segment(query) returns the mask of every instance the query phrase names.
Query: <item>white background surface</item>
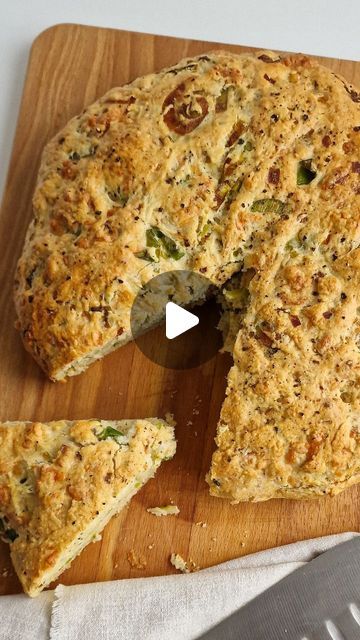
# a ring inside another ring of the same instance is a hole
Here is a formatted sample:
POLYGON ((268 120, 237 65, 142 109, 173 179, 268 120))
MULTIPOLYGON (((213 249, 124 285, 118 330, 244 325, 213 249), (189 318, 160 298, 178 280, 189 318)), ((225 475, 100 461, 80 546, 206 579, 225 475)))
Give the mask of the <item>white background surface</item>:
POLYGON ((39 32, 56 23, 73 22, 200 39, 297 51, 308 53, 360 60, 360 0, 30 0, 0 0, 0 147, 1 151, 0 172, 0 198, 3 190, 29 50, 33 40, 39 32))

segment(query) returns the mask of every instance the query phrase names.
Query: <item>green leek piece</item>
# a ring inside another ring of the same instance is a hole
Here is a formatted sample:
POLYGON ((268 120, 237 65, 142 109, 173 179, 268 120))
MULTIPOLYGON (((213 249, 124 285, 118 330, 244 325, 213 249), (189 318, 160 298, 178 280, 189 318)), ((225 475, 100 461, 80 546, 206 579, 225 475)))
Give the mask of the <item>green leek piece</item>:
POLYGON ((255 200, 251 206, 251 211, 255 212, 264 213, 268 213, 268 212, 280 214, 284 213, 287 207, 286 203, 276 199, 271 199, 267 198, 267 199, 255 200))
POLYGON ((307 185, 314 180, 316 176, 316 172, 311 169, 312 159, 303 160, 298 163, 297 174, 297 186, 307 185))
POLYGON ((185 254, 177 246, 174 240, 167 236, 156 226, 152 226, 147 230, 146 235, 146 247, 154 247, 159 250, 160 256, 164 258, 171 258, 175 260, 179 260, 185 254))
POLYGON ((124 436, 124 434, 116 429, 110 426, 108 426, 103 429, 100 434, 97 435, 99 441, 100 440, 105 440, 108 438, 116 438, 124 436))

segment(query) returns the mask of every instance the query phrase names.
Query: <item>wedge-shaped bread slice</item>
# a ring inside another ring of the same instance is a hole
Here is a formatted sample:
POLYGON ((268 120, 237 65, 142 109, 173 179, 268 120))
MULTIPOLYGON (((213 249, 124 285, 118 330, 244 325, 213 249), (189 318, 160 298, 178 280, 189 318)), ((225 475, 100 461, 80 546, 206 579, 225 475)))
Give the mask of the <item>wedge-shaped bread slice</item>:
POLYGON ((61 574, 88 543, 94 540, 114 514, 120 511, 148 479, 152 477, 162 461, 171 458, 175 451, 173 428, 160 419, 105 421, 101 420, 59 421, 46 423, 34 422, 8 422, 0 424, 0 510, 2 537, 9 543, 13 565, 25 591, 31 596, 35 596, 61 574))

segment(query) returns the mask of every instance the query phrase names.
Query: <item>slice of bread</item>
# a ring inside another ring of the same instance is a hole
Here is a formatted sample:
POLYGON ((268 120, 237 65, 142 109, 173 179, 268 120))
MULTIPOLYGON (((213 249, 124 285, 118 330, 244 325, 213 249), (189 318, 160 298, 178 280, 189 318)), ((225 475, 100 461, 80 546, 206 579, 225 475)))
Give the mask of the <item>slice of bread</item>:
POLYGON ((10 543, 10 551, 13 565, 26 593, 31 596, 36 596, 62 573, 89 542, 94 541, 113 515, 119 512, 148 479, 152 477, 162 461, 173 457, 176 448, 173 428, 160 419, 108 421, 94 419, 77 421, 35 422, 7 422, 0 424, 0 522, 3 539, 10 543))

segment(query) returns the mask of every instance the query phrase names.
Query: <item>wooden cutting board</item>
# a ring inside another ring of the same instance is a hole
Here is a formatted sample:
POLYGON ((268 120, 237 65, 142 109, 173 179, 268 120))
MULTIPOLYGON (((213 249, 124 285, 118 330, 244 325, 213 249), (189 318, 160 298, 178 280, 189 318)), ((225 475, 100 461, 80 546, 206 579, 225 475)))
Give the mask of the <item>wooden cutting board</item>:
MULTIPOLYGON (((220 354, 199 368, 185 371, 164 369, 147 360, 134 344, 129 344, 91 367, 87 372, 62 384, 49 382, 24 349, 14 328, 14 310, 12 300, 13 273, 31 214, 31 197, 43 146, 69 119, 110 88, 127 82, 141 75, 175 63, 183 57, 202 53, 217 47, 244 52, 248 48, 74 25, 59 25, 42 32, 32 46, 14 145, 0 219, 0 248, 1 278, 0 301, 0 420, 34 420, 75 419, 95 417, 114 419, 165 415, 168 411, 173 413, 177 422, 178 451, 174 460, 163 465, 156 476, 133 500, 130 506, 107 526, 100 541, 90 545, 61 577, 61 583, 71 584, 122 578, 151 576, 174 572, 168 557, 175 552, 203 567, 266 548, 311 537, 360 529, 360 486, 348 490, 338 497, 309 501, 292 501, 278 500, 265 503, 231 506, 228 502, 209 497, 204 477, 209 467, 216 425, 225 390, 225 378, 230 365, 230 358, 220 354), (180 515, 157 518, 147 513, 146 508, 170 503, 179 505, 180 515), (130 566, 127 556, 130 550, 147 565, 143 570, 130 566)), ((0 544, 0 594, 19 592, 20 586, 11 567, 7 545, 0 544)), ((360 63, 331 59, 319 60, 354 83, 360 85, 360 63)), ((157 340, 153 332, 148 339, 157 340)))

